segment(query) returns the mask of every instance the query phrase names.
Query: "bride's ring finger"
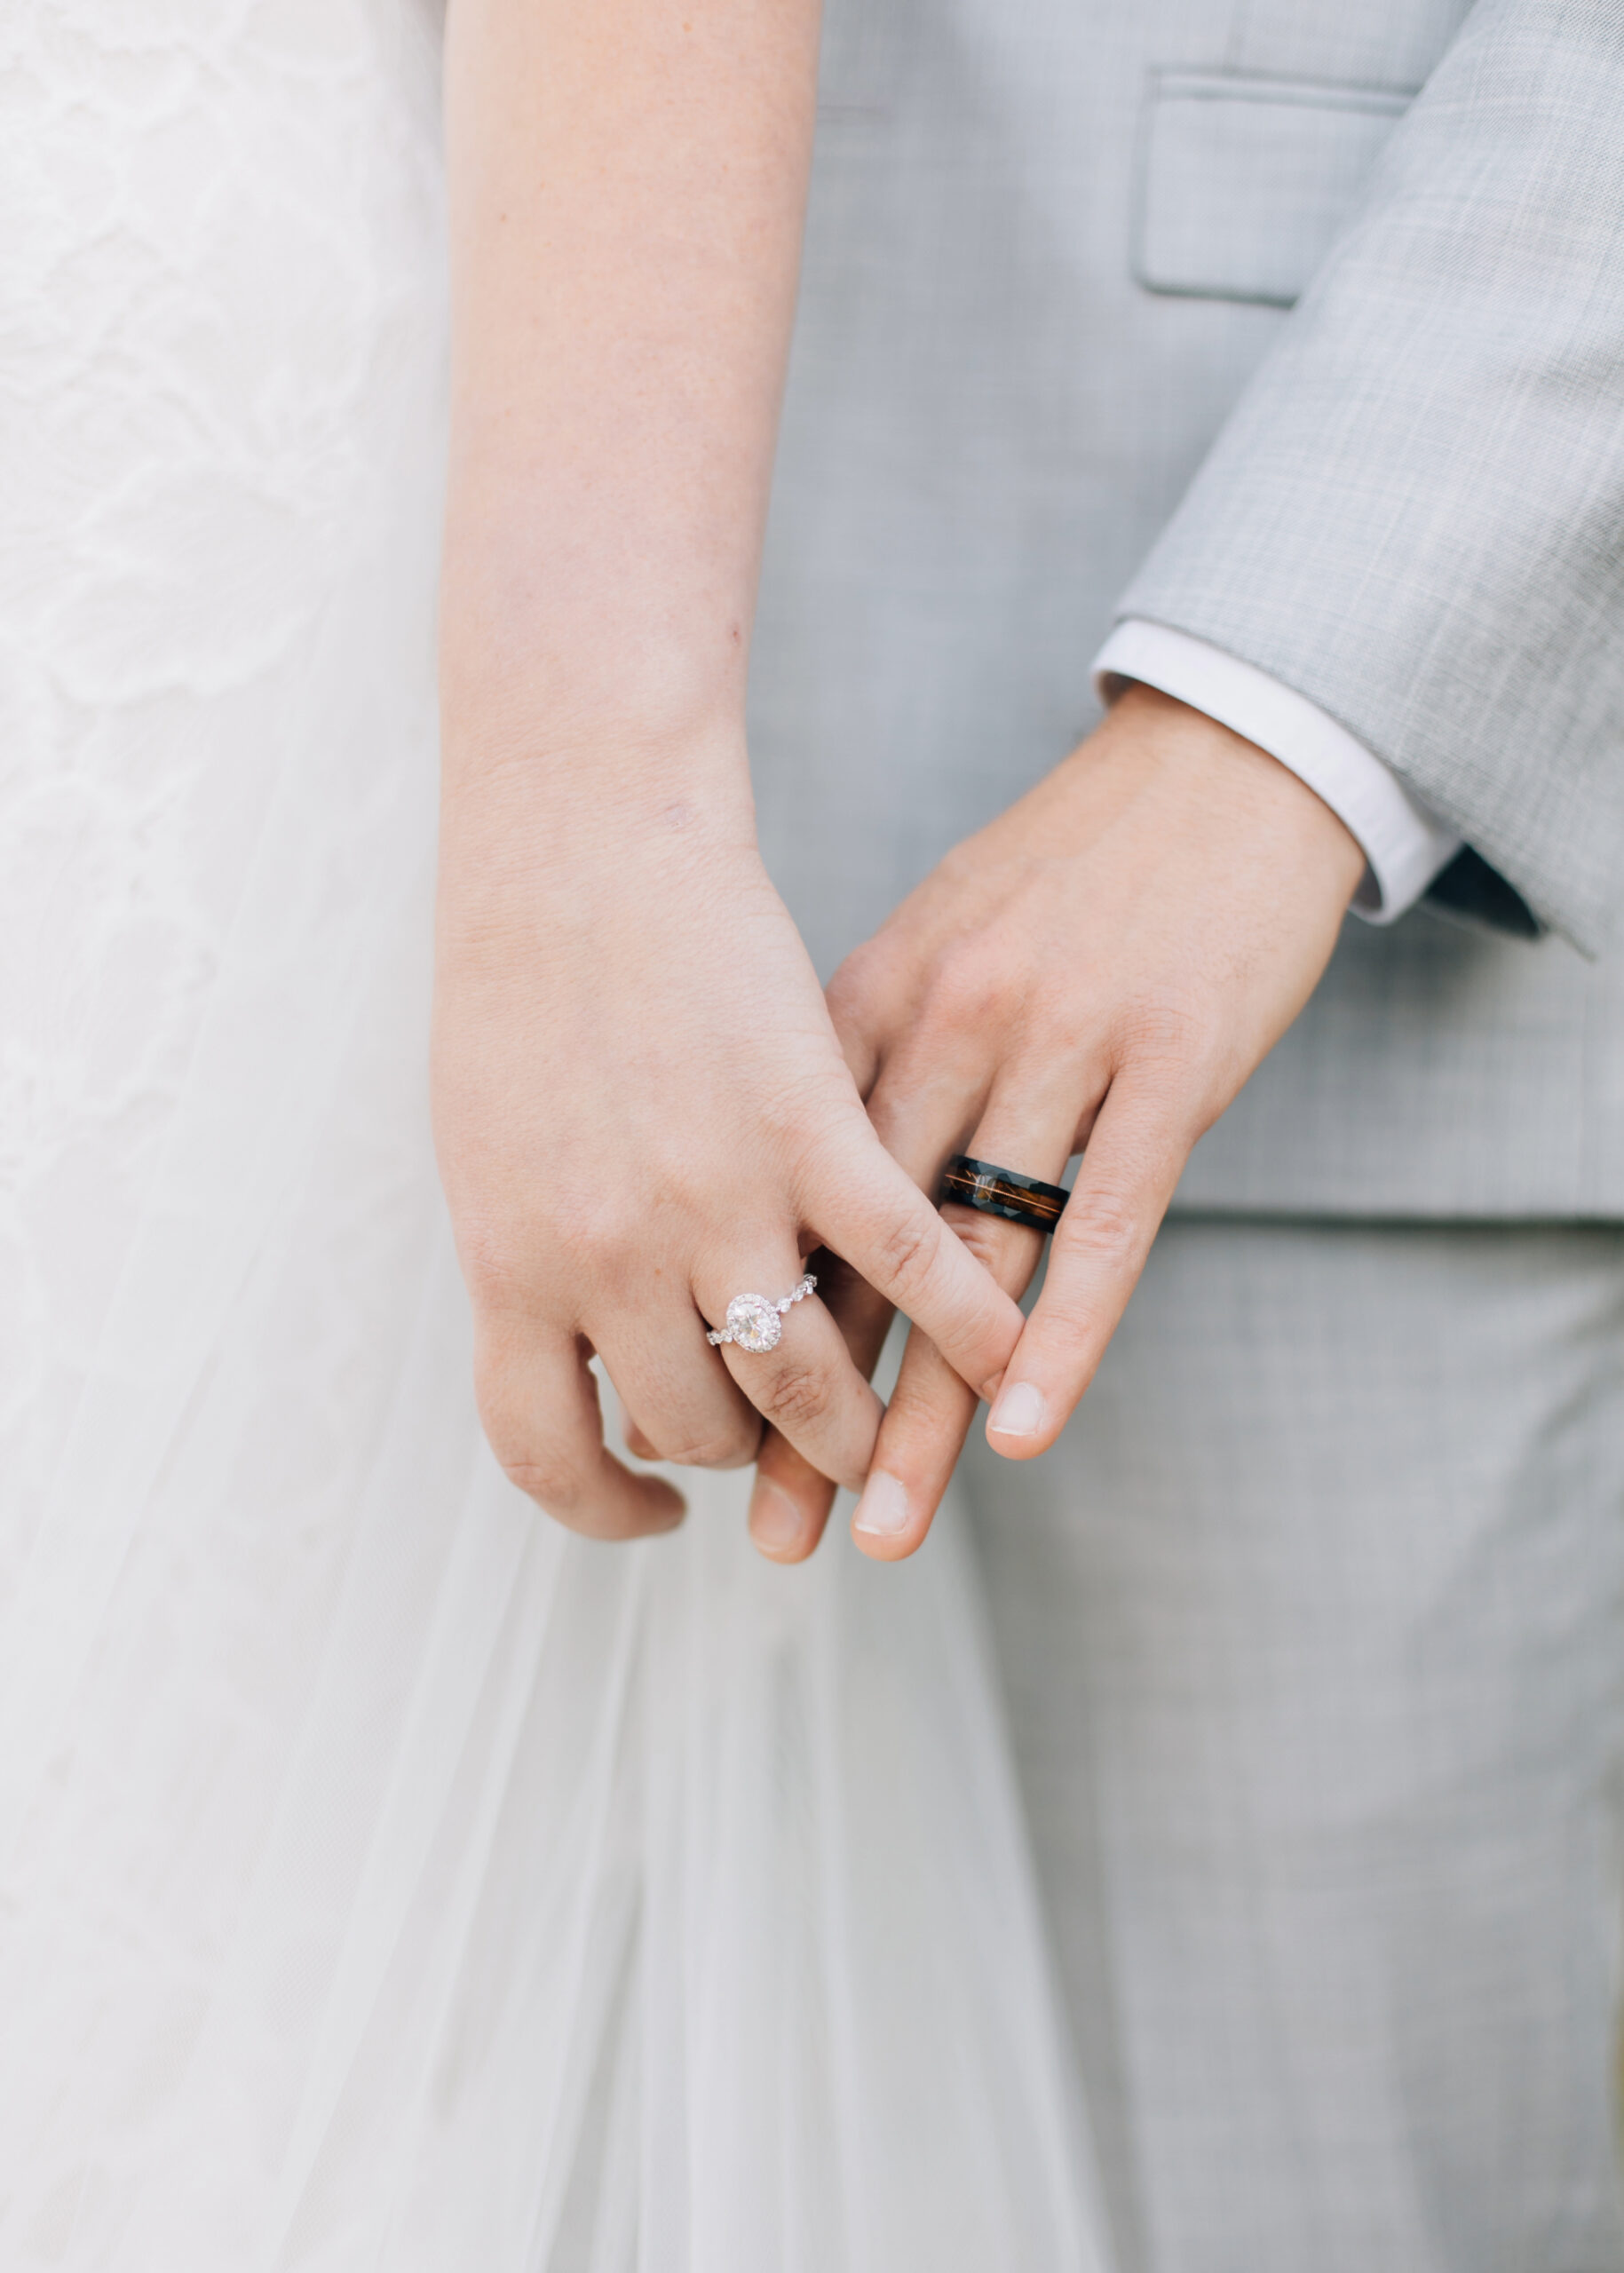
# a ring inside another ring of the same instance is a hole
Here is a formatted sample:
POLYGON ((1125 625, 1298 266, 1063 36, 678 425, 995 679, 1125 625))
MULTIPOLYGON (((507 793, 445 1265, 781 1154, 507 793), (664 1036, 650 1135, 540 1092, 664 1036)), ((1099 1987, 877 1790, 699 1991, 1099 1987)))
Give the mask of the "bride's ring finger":
POLYGON ((695 1290, 710 1340, 737 1385, 759 1413, 820 1473, 836 1483, 856 1489, 867 1474, 883 1406, 858 1368, 836 1323, 817 1297, 814 1281, 792 1249, 788 1263, 743 1263, 695 1290))
MULTIPOLYGON (((800 1561, 814 1550, 822 1534, 836 1496, 836 1485, 811 1465, 776 1430, 768 1428, 761 1441, 749 1520, 751 1537, 757 1548, 772 1559, 788 1564, 800 1561)), ((891 1306, 839 1258, 820 1248, 809 1260, 819 1276, 819 1297, 836 1320, 857 1368, 866 1379, 872 1380, 894 1312, 891 1306)))

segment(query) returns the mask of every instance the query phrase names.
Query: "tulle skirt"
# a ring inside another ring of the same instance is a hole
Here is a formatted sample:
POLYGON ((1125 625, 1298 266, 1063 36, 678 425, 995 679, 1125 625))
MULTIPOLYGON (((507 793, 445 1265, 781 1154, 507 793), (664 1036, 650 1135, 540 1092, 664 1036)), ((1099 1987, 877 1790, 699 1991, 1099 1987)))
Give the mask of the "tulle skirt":
POLYGON ((1086 2273, 1099 2263, 1091 2185, 967 1548, 950 1519, 911 1566, 869 1566, 836 1536, 801 1571, 763 1564, 744 1542, 741 1479, 686 1478, 693 1512, 678 1534, 629 1550, 567 1538, 495 1469, 471 1409, 466 1316, 428 1144, 424 1073, 435 788, 432 613, 445 360, 435 23, 416 0, 52 0, 0 25, 0 442, 7 507, 0 562, 0 2263, 179 2273, 296 2267, 496 2273, 1086 2273))

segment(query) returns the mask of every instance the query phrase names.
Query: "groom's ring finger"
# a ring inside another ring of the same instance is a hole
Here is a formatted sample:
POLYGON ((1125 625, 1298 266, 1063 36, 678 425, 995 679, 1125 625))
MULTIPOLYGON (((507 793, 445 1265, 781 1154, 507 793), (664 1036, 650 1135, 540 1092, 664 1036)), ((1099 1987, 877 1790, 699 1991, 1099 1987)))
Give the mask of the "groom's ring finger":
MULTIPOLYGON (((853 1536, 867 1553, 880 1559, 897 1559, 912 1552, 923 1540, 975 1417, 977 1399, 923 1334, 910 1334, 899 1376, 876 1445, 872 1471, 853 1517, 853 1536)), ((994 1095, 970 1144, 971 1175, 979 1177, 993 1170, 1002 1192, 1024 1194, 1003 1202, 984 1184, 968 1200, 954 1196, 963 1179, 944 1176, 943 1214, 1008 1293, 1023 1294, 1041 1258, 1047 1225, 1011 1218, 1017 1205, 1029 1204, 1033 1191, 1054 1194, 1076 1126, 1075 1101, 1040 1106, 994 1095), (1019 1160, 1014 1184, 1003 1164, 1019 1160)), ((1057 1221, 1062 1209, 1056 1200, 1050 1204, 1057 1221)))
POLYGON ((1036 1269, 1047 1239, 1060 1219, 1066 1196, 1062 1186, 1036 1173, 1041 1166, 1059 1173, 1072 1131, 1068 1126, 1065 1135, 1046 1136, 1041 1132, 1018 1133, 1006 1128, 995 1150, 988 1131, 978 1129, 971 1153, 955 1156, 944 1173, 938 1200, 942 1213, 964 1244, 970 1246, 1006 1290, 1020 1297, 1036 1269), (1033 1192, 1059 1195, 1043 1207, 1040 1221, 1033 1192), (997 1165, 1012 1154, 1029 1165, 1015 1170, 997 1165), (957 1161, 966 1165, 953 1174, 957 1161))
POLYGON ((956 1154, 950 1158, 943 1173, 939 1201, 945 1208, 950 1202, 1034 1229, 1046 1235, 1054 1232, 1070 1196, 1066 1189, 970 1155, 956 1154))
POLYGON ((717 1351, 738 1385, 754 1406, 813 1467, 832 1481, 855 1489, 867 1473, 883 1409, 879 1398, 854 1364, 839 1327, 810 1287, 802 1292, 807 1275, 796 1261, 793 1277, 780 1269, 754 1285, 736 1276, 729 1287, 699 1289, 700 1305, 712 1332, 725 1334, 717 1351))

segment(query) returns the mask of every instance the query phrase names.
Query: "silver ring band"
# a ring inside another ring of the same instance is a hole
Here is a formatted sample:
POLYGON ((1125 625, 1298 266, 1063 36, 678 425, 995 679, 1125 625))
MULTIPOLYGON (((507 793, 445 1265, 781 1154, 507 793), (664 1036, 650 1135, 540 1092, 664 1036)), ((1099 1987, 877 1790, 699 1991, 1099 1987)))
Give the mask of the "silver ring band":
POLYGON ((758 1294, 746 1293, 733 1298, 728 1304, 724 1329, 708 1331, 707 1340, 713 1347, 731 1342, 751 1353, 763 1354, 776 1347, 782 1334, 781 1316, 814 1290, 818 1283, 815 1275, 805 1274, 788 1295, 774 1303, 758 1294))

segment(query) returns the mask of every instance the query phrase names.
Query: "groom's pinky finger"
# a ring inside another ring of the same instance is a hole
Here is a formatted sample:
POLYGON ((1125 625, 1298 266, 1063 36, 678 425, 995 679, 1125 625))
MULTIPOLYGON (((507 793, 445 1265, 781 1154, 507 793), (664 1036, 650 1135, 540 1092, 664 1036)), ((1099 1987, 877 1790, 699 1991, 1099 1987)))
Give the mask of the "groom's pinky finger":
POLYGON ((1099 1112, 1069 1201, 1054 1234, 1044 1287, 1007 1367, 986 1424, 988 1443, 1002 1456, 1032 1458, 1051 1446, 1090 1382, 1137 1284, 1197 1133, 1161 1081, 1138 1088, 1119 1076, 1099 1112))

